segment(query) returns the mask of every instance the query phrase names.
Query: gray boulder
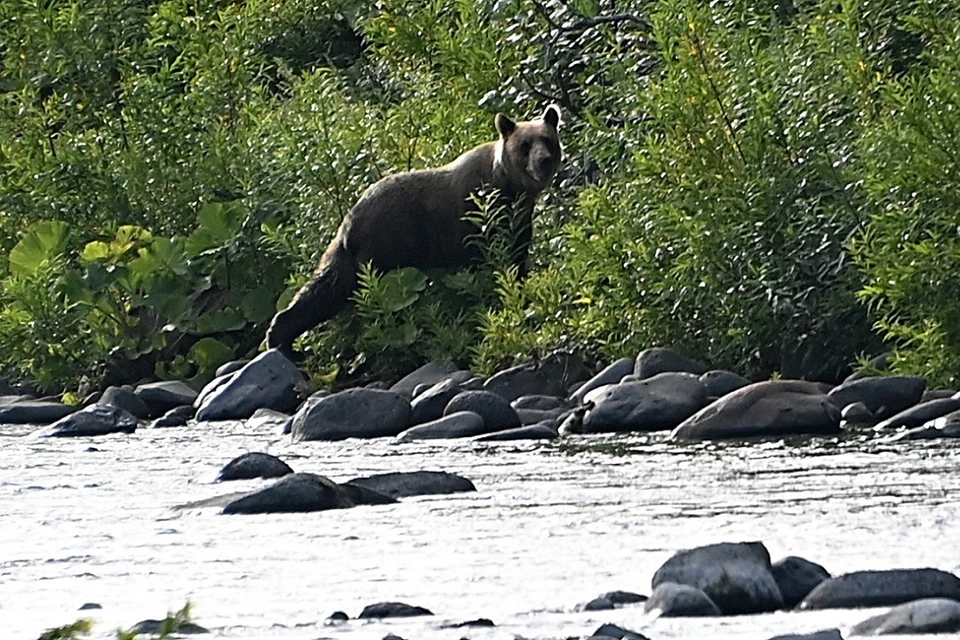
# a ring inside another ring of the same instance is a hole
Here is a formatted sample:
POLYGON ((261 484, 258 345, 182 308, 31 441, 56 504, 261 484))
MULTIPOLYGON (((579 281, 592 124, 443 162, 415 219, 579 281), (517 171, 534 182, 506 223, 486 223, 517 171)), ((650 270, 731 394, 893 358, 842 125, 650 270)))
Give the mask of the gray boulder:
POLYGON ((909 635, 955 633, 960 632, 960 603, 955 600, 943 598, 928 598, 914 601, 897 606, 885 613, 870 618, 854 626, 850 635, 909 635))
POLYGON ((192 405, 188 405, 171 409, 149 424, 149 428, 165 428, 186 426, 189 420, 194 417, 196 410, 192 405))
POLYGON ((437 383, 414 398, 411 404, 412 411, 411 416, 411 424, 415 426, 434 421, 442 417, 446 406, 456 395, 462 391, 459 384, 453 380, 449 379, 437 383))
POLYGON ((833 629, 821 630, 816 632, 805 634, 794 634, 780 635, 767 639, 770 640, 844 640, 839 629, 833 629))
POLYGON ((516 411, 503 397, 488 391, 482 391, 464 391, 455 396, 447 405, 444 411, 444 416, 461 411, 471 411, 481 416, 487 428, 491 432, 514 428, 522 425, 516 411))
POLYGON ((551 440, 560 437, 557 429, 553 426, 554 422, 547 422, 524 426, 491 433, 474 438, 474 441, 479 442, 515 441, 522 440, 537 440, 546 439, 551 440))
POLYGON ((397 437, 397 442, 410 442, 431 439, 452 439, 472 437, 490 432, 481 416, 471 411, 458 411, 432 421, 412 427, 400 433, 397 437))
POLYGON ((700 381, 704 386, 709 397, 716 398, 722 397, 739 389, 749 385, 751 381, 735 373, 724 370, 712 370, 700 375, 700 381))
POLYGON ((874 415, 880 418, 892 416, 919 403, 927 383, 924 378, 913 376, 887 376, 885 377, 866 377, 846 382, 832 389, 828 395, 839 409, 855 402, 863 402, 874 415))
POLYGON ((812 590, 831 577, 828 571, 822 566, 800 557, 794 556, 787 556, 772 565, 772 573, 780 591, 786 608, 792 608, 801 602, 812 590))
POLYGON ((198 409, 196 417, 197 421, 211 421, 249 418, 258 408, 268 408, 283 412, 290 412, 296 408, 306 393, 306 382, 300 370, 278 350, 272 349, 259 355, 224 381, 220 379, 214 380, 199 394, 195 405, 198 409))
POLYGON ((896 435, 886 440, 888 442, 915 440, 944 439, 960 438, 960 422, 945 423, 942 419, 938 419, 928 425, 915 428, 896 435))
POLYGON ((378 619, 402 617, 429 616, 433 616, 432 612, 425 608, 398 602, 383 602, 365 606, 361 613, 359 614, 358 619, 378 619))
POLYGON ((538 395, 526 395, 518 398, 510 403, 513 408, 519 412, 522 410, 545 411, 551 411, 564 410, 570 408, 571 403, 565 399, 552 396, 538 395))
POLYGON ((595 401, 595 405, 586 412, 582 425, 582 433, 643 431, 647 432, 673 429, 685 419, 704 407, 707 403, 706 391, 696 375, 685 373, 662 373, 638 382, 623 383, 606 387, 595 401))
POLYGON ((414 496, 427 495, 442 495, 466 492, 475 492, 476 488, 470 480, 457 475, 445 472, 429 471, 417 471, 415 472, 395 472, 357 478, 350 480, 345 484, 364 488, 396 499, 414 496))
POLYGON ((677 427, 670 436, 674 440, 704 440, 811 434, 839 434, 840 412, 820 390, 818 385, 801 381, 788 380, 755 383, 724 396, 690 417, 677 427))
POLYGON ((716 616, 722 615, 721 611, 705 592, 698 588, 688 585, 669 582, 663 582, 656 587, 645 604, 645 611, 649 613, 656 611, 662 617, 683 617, 716 616))
POLYGON ((77 411, 77 407, 56 402, 26 399, 8 403, 0 406, 0 424, 37 424, 42 425, 52 423, 77 411))
POLYGON ((615 640, 648 640, 650 639, 641 634, 621 627, 617 625, 607 623, 600 626, 587 640, 592 640, 607 639, 611 638, 615 640))
POLYGON ((618 384, 624 376, 632 374, 635 366, 635 358, 623 358, 609 365, 576 389, 576 391, 569 397, 574 401, 578 403, 583 402, 586 395, 591 391, 600 387, 612 384, 618 384))
POLYGON ((244 421, 245 426, 249 429, 257 431, 272 431, 278 433, 288 433, 292 416, 285 413, 266 408, 262 408, 256 410, 251 417, 244 421))
POLYGON ((855 572, 828 579, 815 588, 799 605, 799 609, 810 610, 891 606, 926 598, 948 598, 960 601, 960 578, 950 573, 930 568, 855 572))
POLYGON ((919 427, 930 421, 946 416, 951 413, 960 411, 960 398, 952 398, 936 399, 921 403, 904 410, 876 424, 874 428, 877 431, 891 430, 903 428, 909 429, 919 427))
POLYGON ((956 390, 946 389, 926 389, 921 398, 921 403, 927 402, 933 400, 956 397, 958 393, 956 390))
POLYGON ((388 389, 407 398, 412 397, 414 389, 419 385, 424 384, 434 385, 452 377, 460 371, 452 362, 430 362, 420 367, 402 378, 388 389))
POLYGON ((68 415, 34 434, 39 437, 75 437, 98 436, 116 433, 132 433, 136 430, 138 423, 137 418, 122 409, 109 405, 103 405, 95 404, 68 415))
POLYGON ((335 441, 350 438, 372 438, 396 436, 409 427, 411 410, 409 401, 394 392, 382 390, 355 388, 318 398, 310 398, 294 415, 291 432, 294 441, 317 440, 335 441))
POLYGON ((181 406, 192 405, 196 400, 199 394, 185 383, 177 380, 169 380, 138 385, 134 390, 134 394, 145 404, 149 412, 150 417, 155 417, 161 415, 170 410, 181 406))
POLYGON ((238 457, 229 462, 220 472, 217 478, 217 482, 237 480, 243 480, 259 478, 275 478, 294 473, 293 469, 277 457, 269 454, 257 452, 249 452, 238 457))
POLYGON ((773 575, 769 553, 761 542, 742 543, 719 543, 678 552, 659 568, 653 577, 652 586, 655 590, 660 584, 671 582, 696 587, 706 593, 725 615, 747 614, 773 611, 783 608, 783 600, 773 575))
POLYGON ((308 473, 295 473, 283 477, 278 482, 265 488, 244 495, 229 502, 223 509, 222 514, 248 514, 310 512, 346 508, 361 505, 374 505, 395 503, 394 499, 358 486, 340 485, 322 476, 308 473))
POLYGON ((130 627, 126 632, 135 637, 140 635, 159 636, 171 634, 175 637, 185 635, 209 634, 209 630, 197 624, 187 621, 176 621, 172 624, 167 620, 145 619, 130 627))
POLYGON ((871 427, 877 423, 877 419, 869 409, 863 402, 855 402, 844 407, 841 411, 841 427, 845 429, 871 427))
POLYGON ((640 379, 648 378, 666 372, 685 372, 699 376, 707 372, 709 368, 705 365, 697 361, 688 358, 671 349, 665 348, 651 348, 640 352, 636 359, 633 373, 640 379))
POLYGON ((589 378, 590 373, 579 357, 568 353, 555 353, 540 360, 528 362, 502 371, 488 378, 483 386, 484 390, 494 393, 511 402, 525 395, 547 395, 566 398, 568 388, 574 383, 589 378))
POLYGON ((645 602, 647 597, 636 593, 617 590, 603 594, 578 608, 583 611, 593 611, 612 610, 620 606, 645 602))
POLYGON ((547 422, 556 424, 560 418, 568 413, 570 409, 558 408, 549 410, 525 409, 516 409, 517 414, 520 421, 523 426, 547 422))
POLYGON ((101 405, 109 405, 123 410, 139 419, 146 419, 154 416, 141 398, 136 395, 131 387, 123 387, 109 386, 103 393, 97 403, 101 405))
POLYGON ((225 363, 217 368, 215 371, 215 378, 223 377, 240 370, 251 361, 248 359, 239 359, 225 363))

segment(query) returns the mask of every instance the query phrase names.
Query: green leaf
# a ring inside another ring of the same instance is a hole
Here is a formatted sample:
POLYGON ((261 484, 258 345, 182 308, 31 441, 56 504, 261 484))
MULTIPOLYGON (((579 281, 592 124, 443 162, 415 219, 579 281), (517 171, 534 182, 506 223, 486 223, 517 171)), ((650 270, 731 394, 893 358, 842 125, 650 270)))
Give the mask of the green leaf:
POLYGON ((274 300, 274 294, 272 288, 266 287, 260 287, 245 294, 241 302, 241 308, 246 319, 252 323, 258 323, 263 322, 272 317, 276 310, 274 300))
POLYGON ((223 364, 231 360, 235 357, 234 350, 222 342, 213 338, 207 337, 200 340, 191 347, 188 355, 189 359, 196 363, 200 373, 211 372, 223 364))
POLYGON ((43 221, 32 225, 29 230, 13 248, 10 252, 9 259, 11 271, 14 275, 23 276, 34 275, 43 263, 58 256, 63 252, 69 231, 68 225, 61 221, 43 221))
POLYGON ((199 335, 205 335, 242 329, 246 324, 246 320, 240 310, 235 308, 230 308, 219 311, 205 314, 197 320, 195 327, 195 332, 199 335))
POLYGON ((92 241, 86 245, 80 255, 81 262, 95 262, 103 260, 110 256, 110 248, 108 244, 102 241, 92 241))

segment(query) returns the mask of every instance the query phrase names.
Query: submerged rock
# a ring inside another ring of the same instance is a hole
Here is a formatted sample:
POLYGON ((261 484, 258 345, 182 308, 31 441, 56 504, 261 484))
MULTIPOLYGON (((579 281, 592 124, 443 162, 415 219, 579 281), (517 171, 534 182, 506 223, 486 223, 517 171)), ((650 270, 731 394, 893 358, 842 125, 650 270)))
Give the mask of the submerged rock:
POLYGON ((395 472, 355 478, 344 484, 361 487, 395 499, 423 495, 435 495, 465 492, 473 492, 477 489, 471 481, 461 476, 445 472, 431 471, 417 471, 413 472, 395 472))
POLYGON ((309 398, 293 417, 291 433, 294 441, 319 440, 335 441, 351 438, 395 437, 410 426, 411 404, 402 396, 390 391, 359 388, 354 388, 319 398, 309 398))
POLYGON ((397 442, 409 442, 430 439, 454 439, 471 437, 489 432, 482 417, 471 411, 458 411, 438 419, 412 427, 400 433, 397 437, 397 442))
POLYGON ((799 609, 812 610, 839 608, 861 608, 897 605, 914 600, 929 598, 948 598, 960 601, 960 578, 950 573, 930 568, 855 572, 828 579, 815 588, 799 605, 799 609))
POLYGON ((943 598, 928 598, 914 601, 897 606, 885 613, 870 618, 854 626, 850 635, 908 635, 953 633, 960 632, 960 603, 955 600, 943 598))
POLYGON ((682 551, 675 554, 656 571, 651 585, 655 590, 660 584, 671 582, 695 587, 705 592, 726 616, 774 611, 783 607, 783 600, 773 575, 769 553, 761 542, 719 543, 682 551))
POLYGON ((249 418, 258 408, 268 408, 283 412, 290 412, 298 406, 306 391, 306 381, 299 369, 278 350, 272 349, 261 354, 237 371, 230 374, 228 379, 217 379, 210 383, 196 399, 198 409, 196 417, 197 421, 210 421, 249 418))
POLYGON ((585 413, 581 429, 583 433, 621 432, 639 431, 648 432, 672 429, 706 405, 707 397, 705 389, 697 376, 689 373, 662 373, 637 382, 623 383, 596 390, 599 395, 594 401, 594 406, 585 413))
POLYGON ((705 440, 812 434, 823 434, 830 435, 839 433, 840 412, 816 384, 791 380, 787 381, 770 381, 755 383, 726 395, 693 415, 677 427, 670 436, 674 440, 705 440))
MULTIPOLYGON (((171 631, 166 625, 170 624, 167 620, 162 620, 146 619, 130 627, 128 633, 136 635, 144 634, 153 636, 157 636, 165 631, 169 632, 171 631)), ((178 635, 206 634, 210 631, 201 626, 191 622, 182 622, 175 625, 172 632, 178 635)))
POLYGON ((770 640, 844 640, 839 629, 833 629, 821 630, 816 632, 805 634, 794 634, 780 635, 767 639, 770 640))
POLYGON ((877 431, 890 430, 904 428, 910 429, 922 426, 931 421, 944 417, 953 412, 960 410, 960 398, 949 398, 933 400, 916 405, 898 413, 880 422, 873 428, 877 431))
POLYGON ((487 391, 464 391, 452 398, 444 410, 444 416, 463 411, 470 411, 481 416, 487 429, 491 432, 514 428, 522 425, 515 409, 504 399, 498 395, 487 391))
POLYGON ((57 402, 25 399, 0 405, 0 424, 35 424, 42 425, 52 423, 77 411, 77 407, 57 402))
POLYGON ((645 604, 645 609, 647 613, 657 611, 661 617, 684 617, 717 616, 723 615, 721 611, 705 592, 698 588, 688 585, 669 582, 663 582, 656 587, 645 604))
POLYGON ((473 438, 478 442, 515 441, 522 440, 555 439, 559 437, 557 429, 553 427, 553 422, 548 422, 524 426, 491 433, 473 438))
POLYGON ((612 638, 615 640, 648 640, 650 639, 641 634, 624 628, 614 624, 607 623, 600 626, 589 638, 596 640, 602 638, 612 638))
POLYGON ((620 383, 623 377, 633 373, 635 362, 635 358, 623 358, 609 365, 576 389, 578 390, 571 394, 570 398, 576 402, 581 403, 589 392, 593 390, 607 385, 620 383))
POLYGON ((216 481, 223 481, 242 480, 258 478, 272 478, 281 477, 293 473, 293 469, 277 457, 265 453, 255 452, 248 452, 232 460, 220 471, 216 481))
POLYGON ((181 406, 192 405, 196 400, 199 394, 185 383, 177 380, 169 380, 138 385, 134 390, 134 394, 145 404, 151 417, 159 416, 170 410, 181 406))
POLYGON ((891 416, 917 404, 920 400, 926 385, 925 378, 913 376, 888 376, 886 377, 867 377, 845 382, 831 390, 828 395, 835 405, 841 408, 856 402, 863 402, 874 415, 880 418, 891 416))
POLYGON ((480 618, 457 623, 444 624, 439 627, 442 629, 474 628, 487 628, 496 626, 491 619, 484 618, 480 618))
POLYGON ((960 438, 960 423, 956 422, 952 423, 944 423, 941 418, 926 426, 918 427, 896 435, 886 441, 897 441, 916 440, 960 438))
POLYGON ((398 602, 382 602, 366 606, 359 615, 357 619, 379 619, 400 617, 433 616, 432 612, 425 608, 398 602))
POLYGON ((266 408, 262 408, 256 410, 252 416, 243 422, 248 429, 262 431, 271 431, 282 434, 289 433, 289 424, 292 420, 292 416, 285 413, 266 408))
POLYGON ((801 602, 812 590, 831 577, 825 568, 818 564, 797 556, 787 556, 772 565, 772 573, 783 598, 785 607, 792 608, 801 602))
POLYGON ((76 437, 97 436, 118 433, 132 433, 137 429, 138 421, 134 416, 123 410, 113 406, 95 404, 75 412, 61 419, 34 434, 40 437, 76 437))
POLYGON ((169 410, 159 418, 150 423, 149 428, 165 428, 186 426, 189 420, 193 418, 196 412, 195 407, 189 405, 174 408, 169 410))
POLYGON ((709 368, 704 364, 686 357, 671 349, 658 347, 644 350, 639 353, 635 361, 634 374, 641 380, 666 372, 685 372, 699 376, 706 373, 709 368))
POLYGON ((362 505, 390 504, 397 501, 389 497, 358 486, 348 484, 340 485, 322 476, 308 473, 294 473, 284 477, 274 484, 262 489, 251 492, 228 503, 223 509, 222 514, 250 514, 309 512, 346 508, 362 505))

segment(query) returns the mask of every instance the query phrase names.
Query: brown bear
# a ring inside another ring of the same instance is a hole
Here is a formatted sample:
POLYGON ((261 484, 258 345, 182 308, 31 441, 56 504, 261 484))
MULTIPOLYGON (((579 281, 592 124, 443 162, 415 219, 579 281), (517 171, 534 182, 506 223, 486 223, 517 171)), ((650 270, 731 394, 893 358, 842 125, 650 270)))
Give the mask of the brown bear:
POLYGON ((290 351, 295 338, 343 310, 356 286, 359 267, 368 262, 381 272, 404 267, 433 268, 462 268, 483 259, 476 243, 467 242, 480 229, 463 216, 478 209, 473 197, 486 190, 497 190, 497 205, 511 206, 520 216, 513 257, 522 278, 526 271, 526 261, 532 234, 532 215, 536 197, 552 183, 561 159, 559 135, 560 109, 550 105, 539 119, 517 123, 502 113, 494 117, 500 139, 476 147, 445 166, 435 169, 411 171, 388 176, 368 188, 344 219, 310 280, 300 289, 288 307, 274 316, 266 337, 267 347, 290 351))

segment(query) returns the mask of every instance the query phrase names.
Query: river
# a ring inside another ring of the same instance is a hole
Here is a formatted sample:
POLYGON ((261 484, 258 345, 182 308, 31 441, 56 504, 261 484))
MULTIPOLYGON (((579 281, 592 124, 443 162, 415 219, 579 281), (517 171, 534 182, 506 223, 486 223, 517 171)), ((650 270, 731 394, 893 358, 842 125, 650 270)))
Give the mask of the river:
POLYGON ((603 612, 578 612, 576 606, 615 588, 649 594, 653 572, 676 550, 721 541, 762 540, 773 556, 800 555, 823 565, 835 575, 855 570, 930 566, 959 573, 960 442, 926 441, 885 444, 861 436, 781 442, 685 445, 666 443, 664 434, 606 437, 572 437, 549 443, 481 443, 445 441, 396 445, 388 440, 294 443, 272 432, 252 433, 239 421, 86 439, 32 439, 29 427, 0 426, 0 638, 34 640, 43 630, 88 616, 97 623, 92 638, 112 638, 114 630, 192 603, 194 619, 218 638, 314 640, 318 638, 379 639, 391 632, 407 639, 555 639, 589 635, 600 623, 613 622, 658 640, 670 638, 757 639, 836 626, 845 631, 875 611, 826 611, 705 619, 653 619, 638 606, 603 612), (385 471, 441 470, 462 474, 476 483, 477 493, 405 499, 398 504, 309 514, 222 517, 214 509, 178 511, 176 505, 264 483, 213 483, 221 466, 245 451, 265 451, 281 457, 296 470, 319 473, 336 480, 385 471), (325 625, 325 617, 339 609, 355 617, 365 604, 396 600, 429 608, 435 617, 325 625), (494 629, 443 629, 442 625, 482 617, 494 620, 494 629), (100 603, 102 610, 77 611, 86 602, 100 603))

